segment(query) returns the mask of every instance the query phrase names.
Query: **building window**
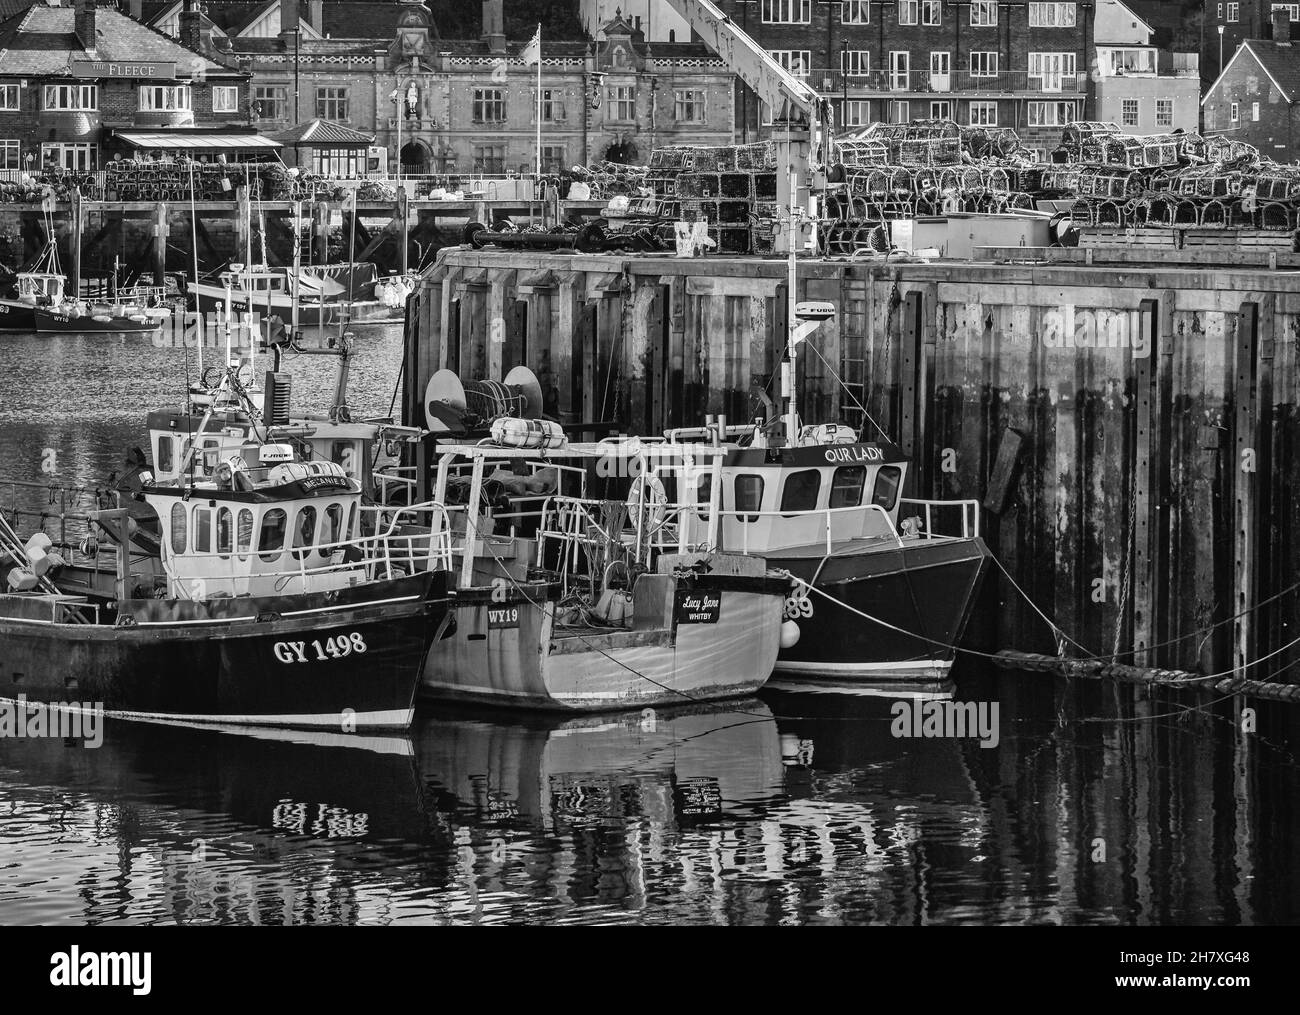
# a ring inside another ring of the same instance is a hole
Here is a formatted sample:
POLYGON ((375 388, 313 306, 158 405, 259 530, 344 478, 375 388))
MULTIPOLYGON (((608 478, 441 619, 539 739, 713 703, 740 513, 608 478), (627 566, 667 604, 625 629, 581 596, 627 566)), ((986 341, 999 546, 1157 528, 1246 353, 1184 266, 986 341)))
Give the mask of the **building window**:
POLYGON ((504 90, 497 88, 475 88, 473 94, 472 119, 474 123, 498 123, 506 120, 504 90))
POLYGON ((51 85, 47 84, 44 88, 44 109, 48 111, 97 111, 97 85, 51 85))
MULTIPOLYGON (((553 123, 566 121, 567 115, 563 98, 564 92, 560 89, 543 88, 541 92, 541 120, 545 123, 553 123)), ((532 94, 536 103, 536 89, 532 94)))
POLYGON ((993 27, 998 25, 998 5, 996 0, 974 0, 970 5, 970 24, 974 27, 993 27))
POLYGON ((840 7, 840 13, 841 23, 847 25, 865 25, 870 23, 870 0, 842 0, 840 7))
POLYGON ((848 100, 843 103, 841 118, 841 127, 856 127, 865 126, 871 123, 870 112, 870 102, 866 100, 848 100))
POLYGON ((1028 57, 1028 78, 1038 80, 1038 86, 1044 90, 1060 90, 1066 81, 1073 83, 1076 75, 1076 54, 1072 52, 1029 52, 1028 57))
POLYGON ((1169 99, 1157 99, 1155 105, 1155 123, 1157 127, 1173 127, 1173 100, 1169 99))
POLYGON ((176 86, 148 85, 139 89, 138 110, 156 112, 191 110, 191 95, 189 86, 176 86))
POLYGON ((0 86, 0 111, 18 111, 20 108, 20 88, 18 84, 4 84, 0 86))
POLYGON ((97 169, 97 145, 92 143, 43 143, 42 148, 42 166, 52 164, 67 171, 93 171, 97 169))
POLYGON ((890 51, 889 56, 889 89, 894 90, 907 90, 909 86, 910 74, 910 51, 890 51))
POLYGON ((810 71, 811 61, 810 51, 804 50, 799 51, 780 50, 771 51, 770 55, 785 69, 796 77, 807 77, 810 71))
POLYGON ((1071 102, 1033 101, 1027 103, 1028 125, 1032 127, 1039 126, 1063 126, 1075 121, 1075 105, 1071 102))
POLYGON ((1157 69, 1155 47, 1135 48, 1098 48, 1098 64, 1103 73, 1118 76, 1133 74, 1155 74, 1157 69))
POLYGON ((951 120, 951 102, 946 100, 930 102, 930 119, 935 120, 951 120))
POLYGON ((316 87, 316 117, 326 120, 341 123, 348 121, 349 113, 348 88, 338 86, 316 87))
POLYGON ((234 113, 238 111, 238 86, 214 86, 212 90, 212 109, 214 113, 234 113))
POLYGON ((313 171, 322 176, 334 179, 355 177, 364 175, 366 168, 366 154, 365 150, 343 149, 314 149, 312 159, 313 171))
POLYGON ((923 26, 936 27, 941 26, 942 20, 942 0, 923 0, 921 12, 921 18, 923 26))
POLYGON ((636 102, 635 87, 631 85, 612 86, 609 91, 611 118, 616 121, 633 122, 636 118, 636 102))
POLYGON ((1230 122, 1235 124, 1235 123, 1239 122, 1239 104, 1235 102, 1230 104, 1230 122))
POLYGON ((1076 23, 1076 4, 1072 2, 1030 2, 1029 7, 1029 26, 1046 28, 1057 27, 1074 27, 1076 23))
POLYGON ((1289 13, 1289 20, 1293 22, 1300 21, 1300 3, 1273 3, 1270 10, 1275 11, 1285 8, 1289 13))
POLYGON ((987 78, 996 77, 998 73, 999 52, 995 51, 971 51, 970 56, 970 76, 978 78, 987 78))
POLYGON ((705 108, 705 92, 701 89, 679 89, 674 91, 674 120, 680 123, 704 123, 706 119, 705 108))
POLYGON ((566 168, 566 148, 562 145, 543 145, 542 150, 541 168, 543 173, 557 174, 566 168))
POLYGON ((970 101, 968 115, 968 122, 970 126, 998 126, 998 107, 996 101, 970 101))
POLYGON ((0 169, 21 169, 21 149, 20 142, 15 139, 2 139, 0 143, 0 169))
POLYGON ((910 122, 910 102, 906 100, 894 100, 890 102, 890 122, 895 123, 906 123, 910 122))
POLYGON ((498 143, 491 144, 477 144, 473 146, 472 155, 474 172, 486 174, 500 174, 504 173, 505 157, 505 145, 498 143))
POLYGON ((1260 119, 1260 103, 1257 101, 1253 102, 1252 101, 1251 118, 1253 122, 1258 122, 1260 119))
POLYGON ((258 86, 254 88, 253 99, 254 114, 258 119, 273 120, 282 120, 286 118, 287 108, 286 88, 280 86, 258 86))
POLYGON ((841 50, 841 70, 844 75, 851 77, 864 77, 870 74, 870 52, 866 50, 841 50))
POLYGON ((765 24, 809 24, 811 20, 811 0, 761 0, 761 21, 765 24))
POLYGON ((1236 23, 1239 19, 1239 3, 1227 3, 1227 16, 1226 20, 1230 23, 1236 23))
POLYGON ((1138 127, 1140 118, 1140 105, 1138 99, 1124 99, 1122 102, 1122 125, 1128 127, 1138 127))
POLYGON ((897 6, 898 22, 902 26, 913 26, 919 23, 919 0, 898 0, 897 6))

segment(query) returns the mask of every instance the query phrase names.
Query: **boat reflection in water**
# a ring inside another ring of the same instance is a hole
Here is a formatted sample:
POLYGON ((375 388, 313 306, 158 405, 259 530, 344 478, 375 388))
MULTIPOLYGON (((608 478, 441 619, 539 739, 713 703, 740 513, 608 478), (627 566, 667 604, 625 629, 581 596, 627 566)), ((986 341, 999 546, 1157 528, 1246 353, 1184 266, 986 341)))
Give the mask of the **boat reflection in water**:
POLYGON ((761 699, 591 716, 537 718, 443 708, 418 714, 408 738, 264 730, 253 735, 109 721, 98 750, 47 740, 0 739, 0 921, 23 923, 793 923, 1289 923, 1300 919, 1294 843, 1300 834, 1300 771, 1288 747, 1300 734, 1293 706, 1258 703, 1258 735, 1235 738, 1227 701, 1211 708, 1196 697, 1046 679, 1038 673, 959 676, 959 700, 1000 702, 1000 738, 991 749, 972 739, 895 737, 889 697, 765 688, 761 699))

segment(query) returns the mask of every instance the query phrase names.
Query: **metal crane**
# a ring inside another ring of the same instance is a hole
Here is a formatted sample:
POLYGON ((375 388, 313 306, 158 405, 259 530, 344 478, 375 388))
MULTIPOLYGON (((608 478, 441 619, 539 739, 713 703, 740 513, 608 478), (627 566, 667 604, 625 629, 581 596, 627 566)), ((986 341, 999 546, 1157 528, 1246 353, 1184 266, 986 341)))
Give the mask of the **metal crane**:
POLYGON ((818 198, 826 189, 825 172, 831 161, 832 137, 828 104, 823 97, 778 62, 710 0, 666 0, 715 54, 751 89, 773 114, 773 138, 778 150, 777 198, 780 208, 800 211, 797 229, 778 231, 776 249, 788 253, 793 240, 794 249, 801 250, 814 240, 818 198))

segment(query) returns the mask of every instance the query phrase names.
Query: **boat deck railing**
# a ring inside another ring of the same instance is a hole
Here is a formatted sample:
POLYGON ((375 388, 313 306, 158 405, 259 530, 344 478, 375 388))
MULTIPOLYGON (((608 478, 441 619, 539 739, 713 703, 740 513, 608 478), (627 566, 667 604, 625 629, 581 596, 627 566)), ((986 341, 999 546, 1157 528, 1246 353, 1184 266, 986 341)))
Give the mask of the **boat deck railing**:
POLYGON ((899 502, 900 515, 905 507, 919 509, 923 512, 923 525, 919 535, 929 538, 947 537, 976 538, 981 535, 980 520, 981 503, 977 500, 929 500, 906 498, 901 498, 899 502), (936 517, 949 515, 954 511, 960 511, 959 523, 956 527, 957 531, 942 531, 936 528, 936 517))
POLYGON ((49 533, 53 542, 61 547, 71 546, 70 538, 76 540, 92 533, 93 512, 98 508, 98 491, 90 487, 52 482, 27 481, 3 479, 0 483, 0 488, 6 495, 0 506, 0 512, 18 532, 26 531, 26 523, 33 522, 38 526, 31 531, 45 531, 46 524, 52 521, 58 524, 58 539, 49 533), (87 513, 75 509, 82 504, 88 504, 87 513), (37 507, 43 498, 45 503, 37 507))
MULTIPOLYGON (((726 513, 731 519, 739 523, 740 545, 736 552, 761 554, 767 550, 767 546, 751 547, 752 523, 764 518, 776 518, 788 524, 802 519, 819 518, 823 521, 822 529, 826 554, 832 554, 835 544, 872 534, 895 542, 900 546, 905 545, 888 511, 876 503, 846 507, 813 509, 796 511, 784 510, 756 510, 731 508, 726 513), (875 533, 857 532, 848 536, 841 527, 838 531, 834 522, 841 519, 851 521, 854 516, 879 519, 879 531, 875 533)), ((729 535, 736 529, 729 527, 726 531, 729 535)))

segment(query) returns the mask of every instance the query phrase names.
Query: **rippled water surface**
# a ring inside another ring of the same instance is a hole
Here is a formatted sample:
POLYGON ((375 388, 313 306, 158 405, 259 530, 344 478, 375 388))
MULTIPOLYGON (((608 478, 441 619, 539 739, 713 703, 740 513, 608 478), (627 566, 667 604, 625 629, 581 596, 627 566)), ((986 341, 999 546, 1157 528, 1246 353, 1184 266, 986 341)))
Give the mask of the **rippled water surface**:
MULTIPOLYGON (((789 684, 768 685, 758 699, 685 709, 552 719, 424 708, 409 736, 367 737, 227 732, 108 721, 102 747, 0 737, 0 923, 792 923, 1295 923, 1300 917, 1299 708, 1258 702, 1257 732, 1241 733, 1232 701, 965 667, 957 670, 957 697, 999 704, 996 747, 968 739, 903 739, 891 735, 893 697, 789 684)), ((186 383, 183 351, 156 349, 148 339, 0 336, 0 450, 6 475, 39 479, 45 449, 56 451, 55 479, 94 486, 143 435, 144 412, 179 402, 186 383)), ((400 359, 399 334, 362 338, 349 401, 361 412, 387 412, 400 359)), ((323 403, 333 388, 332 360, 290 360, 297 404, 323 403)))

